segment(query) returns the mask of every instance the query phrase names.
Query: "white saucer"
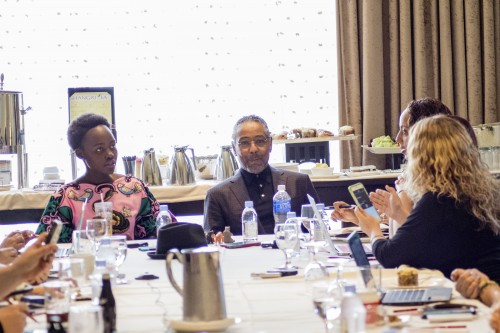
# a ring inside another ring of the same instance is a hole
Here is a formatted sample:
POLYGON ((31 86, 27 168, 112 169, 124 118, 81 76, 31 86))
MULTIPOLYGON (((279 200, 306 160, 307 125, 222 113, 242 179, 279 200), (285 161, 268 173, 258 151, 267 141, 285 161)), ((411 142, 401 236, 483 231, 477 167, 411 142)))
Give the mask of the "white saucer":
POLYGON ((224 331, 232 325, 241 320, 239 319, 231 318, 227 318, 222 320, 209 321, 191 322, 180 320, 173 320, 169 322, 171 328, 175 329, 176 331, 185 332, 201 332, 199 331, 213 332, 224 331))

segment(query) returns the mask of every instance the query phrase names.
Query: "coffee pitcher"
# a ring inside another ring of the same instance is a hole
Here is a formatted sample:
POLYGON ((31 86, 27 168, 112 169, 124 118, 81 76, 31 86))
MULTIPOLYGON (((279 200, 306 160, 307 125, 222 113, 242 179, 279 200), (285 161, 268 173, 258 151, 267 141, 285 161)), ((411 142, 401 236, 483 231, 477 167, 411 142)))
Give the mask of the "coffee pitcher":
POLYGON ((236 159, 232 151, 232 147, 230 145, 226 145, 221 147, 221 153, 219 156, 216 169, 216 179, 221 181, 234 175, 236 171, 237 171, 239 167, 236 159))
POLYGON ((194 153, 194 149, 186 146, 182 146, 178 147, 177 146, 173 148, 175 150, 170 162, 170 166, 169 183, 172 185, 185 185, 195 183, 195 175, 196 163, 194 153), (192 153, 192 160, 186 155, 186 150, 190 149, 192 153))
POLYGON ((149 149, 144 151, 144 155, 142 167, 142 180, 152 186, 158 185, 161 186, 162 184, 161 176, 159 166, 156 159, 154 148, 149 149))
POLYGON ((219 259, 219 249, 211 247, 202 247, 193 249, 184 249, 179 252, 177 249, 173 249, 168 252, 166 259, 166 267, 168 277, 172 285, 183 298, 183 320, 195 322, 200 321, 210 321, 226 319, 226 314, 225 299, 219 259), (179 287, 173 275, 171 264, 175 256, 183 266, 183 288, 179 287))

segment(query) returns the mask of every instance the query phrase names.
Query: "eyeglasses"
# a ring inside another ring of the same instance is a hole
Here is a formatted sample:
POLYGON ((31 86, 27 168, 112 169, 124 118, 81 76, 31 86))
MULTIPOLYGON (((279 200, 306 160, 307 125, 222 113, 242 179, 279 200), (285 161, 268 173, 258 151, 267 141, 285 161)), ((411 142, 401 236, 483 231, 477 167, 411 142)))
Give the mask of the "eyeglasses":
POLYGON ((248 149, 251 147, 252 141, 258 148, 262 148, 265 147, 269 140, 265 137, 257 137, 252 140, 246 139, 244 139, 238 142, 238 146, 242 149, 248 149))

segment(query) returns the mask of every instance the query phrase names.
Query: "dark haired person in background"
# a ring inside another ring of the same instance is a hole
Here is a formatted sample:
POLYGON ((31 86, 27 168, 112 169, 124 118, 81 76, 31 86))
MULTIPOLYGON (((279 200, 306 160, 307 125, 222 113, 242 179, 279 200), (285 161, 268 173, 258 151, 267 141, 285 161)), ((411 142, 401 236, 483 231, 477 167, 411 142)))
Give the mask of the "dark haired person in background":
MULTIPOLYGON (((370 192, 370 198, 374 205, 380 214, 384 214, 389 220, 389 233, 392 238, 396 231, 406 219, 409 213, 413 208, 413 203, 404 191, 401 190, 400 186, 404 181, 401 174, 395 182, 396 188, 388 186, 384 189, 378 189, 374 192, 370 192)), ((399 131, 396 137, 396 141, 401 149, 401 153, 406 156, 410 128, 419 121, 428 117, 440 114, 452 116, 452 114, 448 107, 439 100, 430 98, 421 98, 423 99, 414 100, 410 102, 400 115, 399 122, 399 131)), ((352 209, 343 209, 342 215, 345 220, 350 222, 357 223, 357 220, 352 209)), ((332 217, 338 219, 340 215, 333 210, 332 217)))
POLYGON ((52 195, 43 213, 37 233, 49 230, 51 223, 56 219, 60 219, 63 223, 63 230, 59 242, 70 242, 73 230, 77 227, 82 213, 82 206, 87 202, 83 215, 83 229, 85 229, 86 220, 95 217, 94 204, 102 199, 113 203, 113 234, 125 234, 129 240, 153 237, 156 235, 156 217, 159 211, 159 204, 143 181, 130 175, 122 175, 114 172, 118 154, 116 146, 116 141, 111 131, 109 122, 102 116, 90 113, 81 115, 71 123, 68 129, 68 141, 76 156, 84 161, 86 170, 83 176, 63 186, 52 195))
POLYGON ((415 203, 415 207, 392 239, 385 239, 376 220, 361 209, 356 208, 355 213, 361 228, 371 239, 374 255, 385 268, 397 267, 404 264, 418 268, 439 269, 447 278, 456 267, 475 267, 496 282, 500 282, 500 198, 500 181, 494 178, 480 158, 479 150, 473 145, 470 135, 462 125, 451 117, 439 115, 421 120, 411 128, 408 149, 408 161, 403 188, 415 203))

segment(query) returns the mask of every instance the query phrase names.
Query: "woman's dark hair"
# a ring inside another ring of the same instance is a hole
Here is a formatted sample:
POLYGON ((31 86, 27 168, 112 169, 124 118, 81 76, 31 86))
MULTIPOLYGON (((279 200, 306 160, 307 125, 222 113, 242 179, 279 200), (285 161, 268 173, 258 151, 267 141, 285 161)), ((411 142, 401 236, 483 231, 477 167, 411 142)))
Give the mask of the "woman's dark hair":
POLYGON ((80 116, 71 122, 68 128, 67 134, 69 146, 74 150, 79 148, 83 139, 83 138, 88 131, 96 126, 103 125, 110 128, 110 124, 106 118, 100 115, 89 113, 80 116))
POLYGON ((440 114, 448 115, 452 115, 452 114, 448 107, 440 101, 435 99, 429 98, 421 98, 423 99, 414 100, 409 103, 407 107, 409 114, 409 127, 412 127, 415 123, 424 118, 425 118, 440 114))
POLYGON ((478 146, 478 143, 476 135, 473 128, 468 120, 459 116, 455 115, 453 115, 450 117, 457 121, 464 126, 471 138, 473 143, 477 149, 478 146))

